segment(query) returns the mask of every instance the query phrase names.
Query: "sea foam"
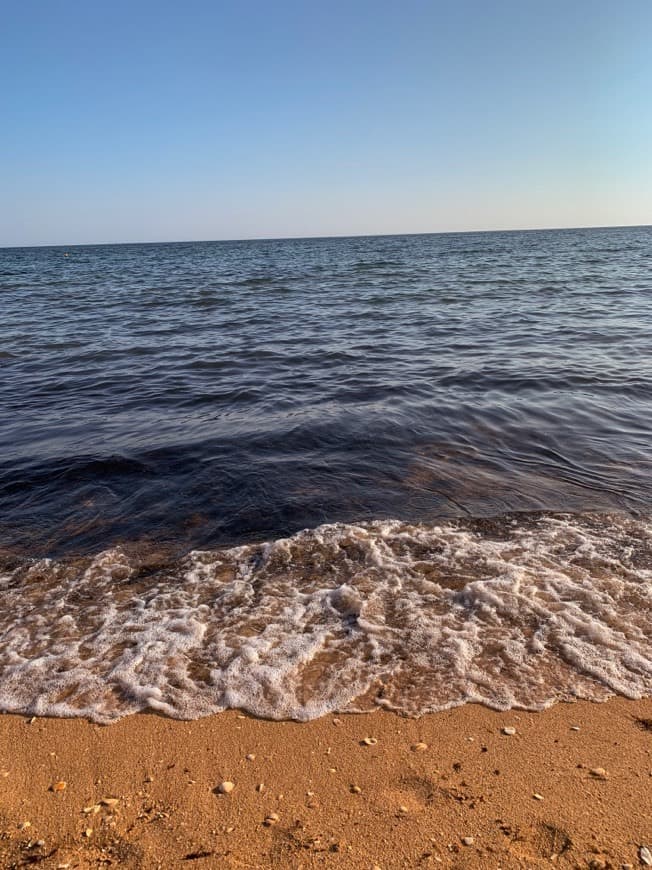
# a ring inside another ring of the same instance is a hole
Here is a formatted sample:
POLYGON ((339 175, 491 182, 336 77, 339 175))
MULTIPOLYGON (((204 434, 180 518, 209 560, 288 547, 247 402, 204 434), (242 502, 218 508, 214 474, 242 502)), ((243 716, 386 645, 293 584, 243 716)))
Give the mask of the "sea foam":
POLYGON ((326 525, 271 542, 213 551, 192 551, 184 559, 151 568, 121 547, 80 559, 25 561, 0 576, 0 709, 34 715, 83 716, 104 723, 146 709, 189 720, 228 708, 241 708, 261 717, 306 720, 334 711, 391 708, 411 716, 476 701, 497 709, 542 709, 559 700, 578 698, 601 700, 615 693, 634 698, 652 694, 652 524, 646 519, 591 515, 540 515, 416 526, 394 520, 326 525))

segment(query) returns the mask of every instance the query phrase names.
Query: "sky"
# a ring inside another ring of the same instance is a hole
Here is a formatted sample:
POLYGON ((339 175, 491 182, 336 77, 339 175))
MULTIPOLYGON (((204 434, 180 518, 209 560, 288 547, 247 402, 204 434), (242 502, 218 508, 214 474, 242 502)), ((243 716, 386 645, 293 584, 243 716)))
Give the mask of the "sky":
POLYGON ((0 246, 50 244, 398 233, 652 223, 652 2, 648 0, 372 0, 183 0, 106 0, 0 0, 0 246))

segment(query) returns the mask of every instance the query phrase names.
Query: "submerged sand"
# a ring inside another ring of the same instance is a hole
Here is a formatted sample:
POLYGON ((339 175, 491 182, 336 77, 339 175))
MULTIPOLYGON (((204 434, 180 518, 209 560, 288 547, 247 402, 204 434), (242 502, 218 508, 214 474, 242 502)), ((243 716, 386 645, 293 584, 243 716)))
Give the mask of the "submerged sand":
POLYGON ((263 721, 230 711, 188 723, 141 713, 105 727, 78 720, 0 717, 0 867, 56 868, 267 868, 403 868, 407 867, 504 868, 645 866, 644 845, 652 849, 652 701, 609 700, 605 703, 560 704, 542 713, 498 713, 475 704, 410 720, 385 711, 363 715, 331 715, 306 723, 263 721), (235 784, 230 794, 218 793, 223 782, 235 784))

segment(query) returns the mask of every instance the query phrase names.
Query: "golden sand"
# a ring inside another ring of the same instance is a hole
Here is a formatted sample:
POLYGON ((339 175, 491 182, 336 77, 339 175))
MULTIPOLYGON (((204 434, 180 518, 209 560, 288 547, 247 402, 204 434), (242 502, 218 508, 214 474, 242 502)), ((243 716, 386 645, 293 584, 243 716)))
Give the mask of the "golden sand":
POLYGON ((330 716, 307 723, 261 721, 230 712, 187 723, 150 715, 135 715, 105 728, 81 721, 0 716, 0 867, 5 868, 212 868, 467 868, 615 868, 644 866, 646 846, 652 850, 652 700, 636 702, 614 699, 602 704, 560 704, 543 713, 497 713, 474 704, 412 721, 390 713, 330 716))

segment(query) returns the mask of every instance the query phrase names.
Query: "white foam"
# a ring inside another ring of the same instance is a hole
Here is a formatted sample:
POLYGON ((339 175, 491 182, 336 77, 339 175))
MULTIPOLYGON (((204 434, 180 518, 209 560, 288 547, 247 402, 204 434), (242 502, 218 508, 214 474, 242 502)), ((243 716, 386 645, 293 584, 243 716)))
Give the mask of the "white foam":
POLYGON ((0 709, 34 715, 85 716, 103 723, 140 710, 154 709, 174 717, 194 718, 234 706, 264 717, 307 719, 335 710, 389 707, 414 715, 475 700, 501 710, 516 706, 539 710, 558 700, 581 697, 599 700, 616 693, 635 698, 652 694, 652 556, 652 527, 648 521, 616 517, 554 516, 486 523, 409 525, 396 521, 326 525, 271 543, 193 554, 143 581, 136 563, 118 547, 81 562, 40 561, 0 577, 4 608, 0 617, 0 709))

